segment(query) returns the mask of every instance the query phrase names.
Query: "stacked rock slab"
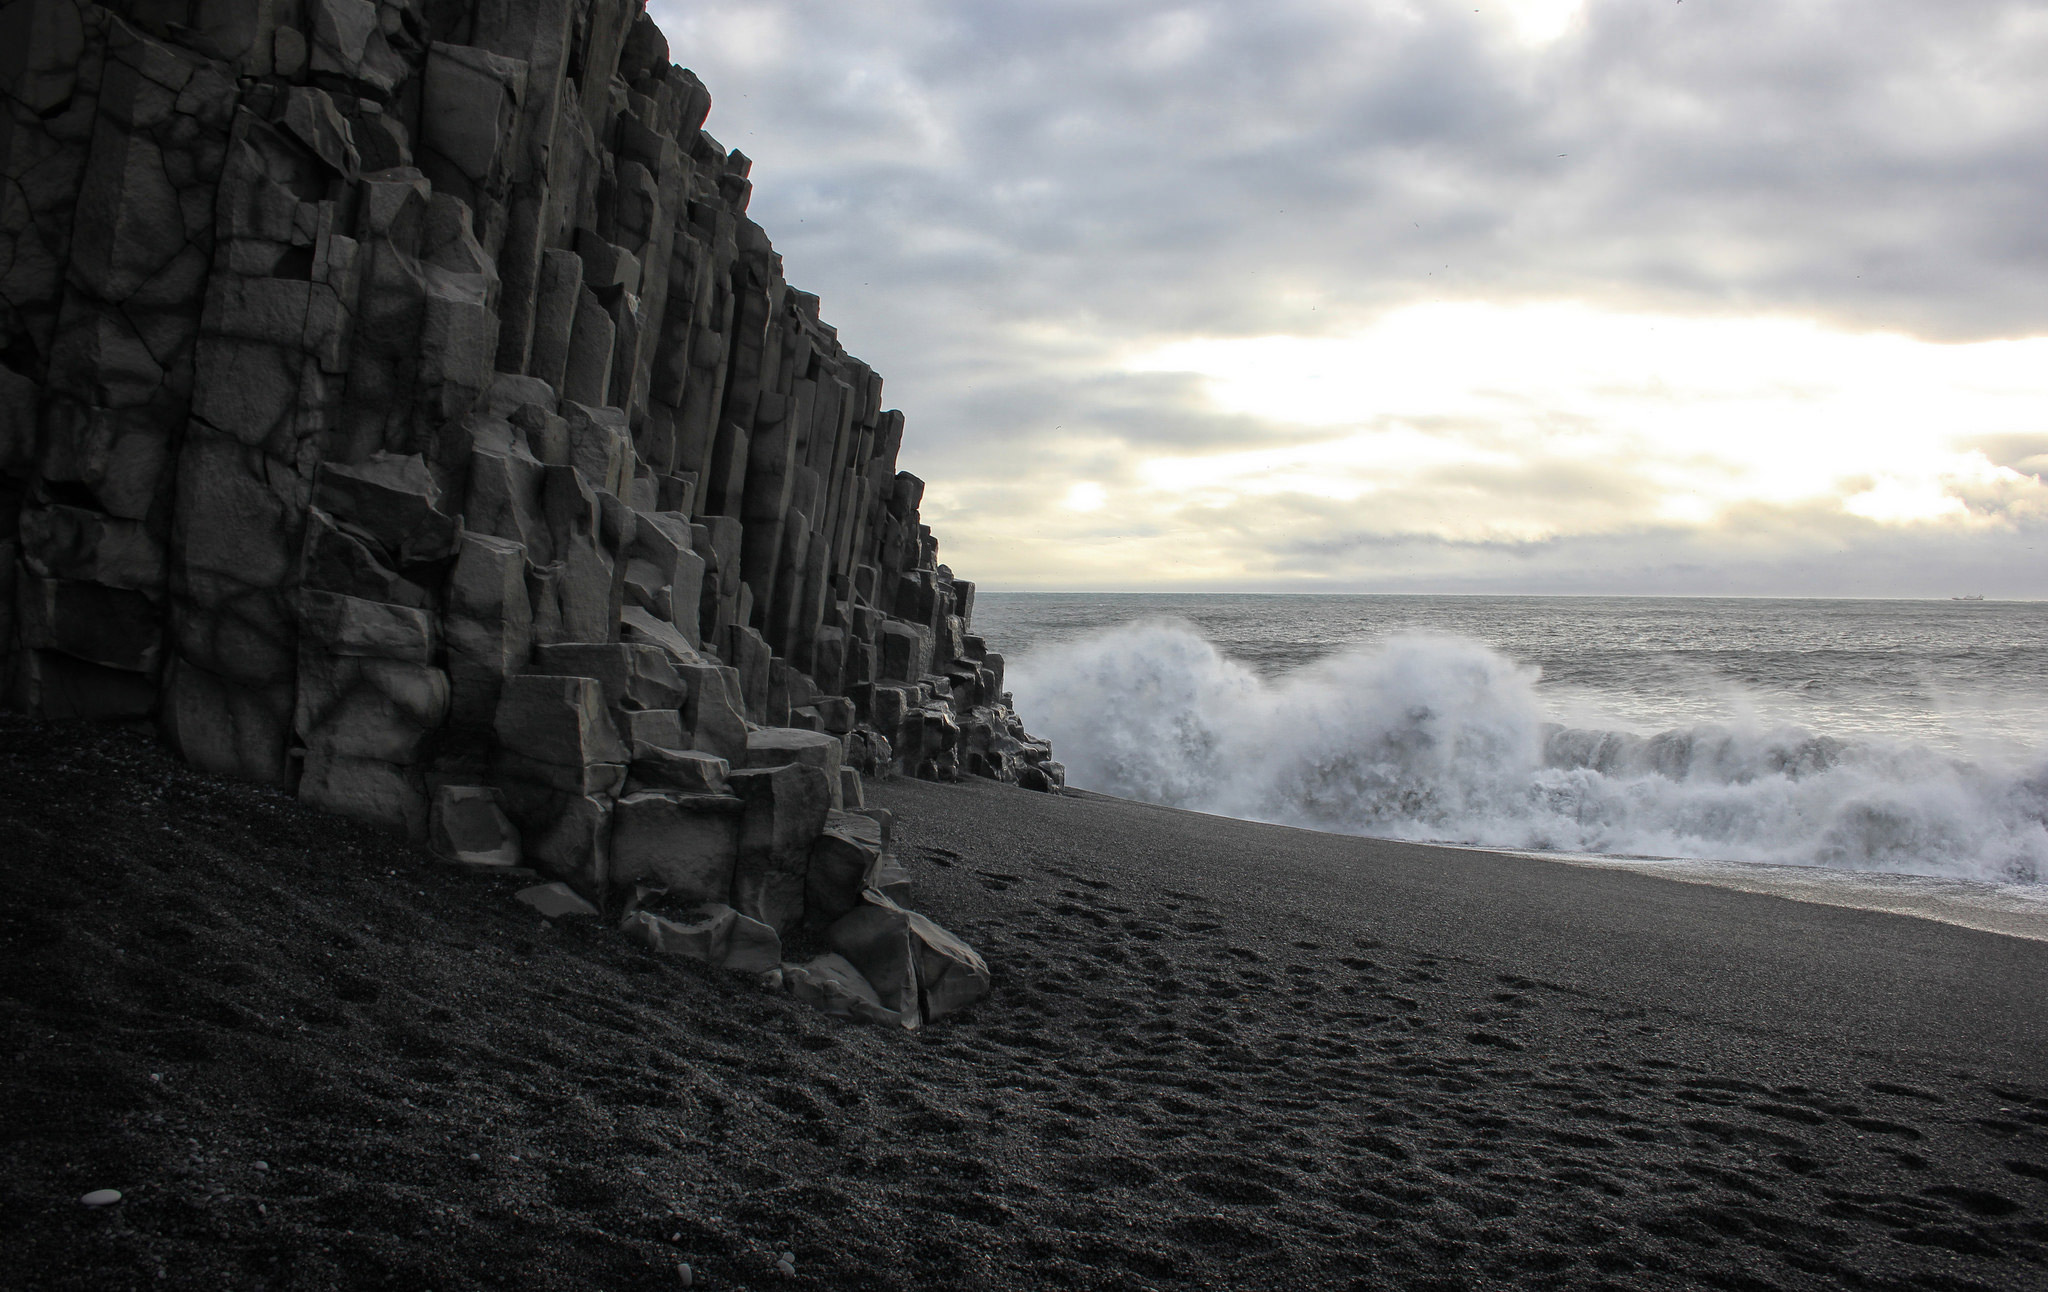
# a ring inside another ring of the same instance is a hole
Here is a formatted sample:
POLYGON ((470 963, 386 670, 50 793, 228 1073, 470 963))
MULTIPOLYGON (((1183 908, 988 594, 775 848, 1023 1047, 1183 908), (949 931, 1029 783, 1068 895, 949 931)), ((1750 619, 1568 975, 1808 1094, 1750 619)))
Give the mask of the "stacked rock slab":
MULTIPOLYGON (((974 585, 952 577, 919 513, 923 483, 895 466, 904 426, 873 371, 845 351, 747 213, 750 161, 702 131, 710 97, 634 0, 9 0, 0 6, 0 69, 9 111, 0 146, 0 573, 0 664, 13 705, 43 716, 148 719, 196 766, 291 788, 307 803, 409 832, 478 865, 526 863, 587 892, 672 887, 779 930, 811 909, 813 850, 844 851, 862 775, 980 776, 1057 789, 1061 768, 1010 712, 1001 657, 970 632, 974 585)), ((859 886, 823 898, 843 920, 865 899, 859 886)))

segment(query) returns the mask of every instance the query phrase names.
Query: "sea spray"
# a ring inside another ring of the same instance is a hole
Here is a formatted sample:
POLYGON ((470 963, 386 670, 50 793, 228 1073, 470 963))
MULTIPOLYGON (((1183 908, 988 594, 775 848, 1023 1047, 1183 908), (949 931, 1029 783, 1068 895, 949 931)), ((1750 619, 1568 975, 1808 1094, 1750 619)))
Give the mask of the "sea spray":
POLYGON ((1225 655, 1184 622, 1155 620, 1120 626, 1031 653, 1011 668, 1016 700, 1061 750, 1072 785, 1237 817, 1391 838, 1569 852, 1800 864, 2014 882, 2048 880, 2048 760, 1970 761, 1908 741, 1848 740, 1762 723, 1691 726, 1653 733, 1567 727, 1548 719, 1536 672, 1475 641, 1446 635, 1394 635, 1374 647, 1345 650, 1269 681, 1225 655))

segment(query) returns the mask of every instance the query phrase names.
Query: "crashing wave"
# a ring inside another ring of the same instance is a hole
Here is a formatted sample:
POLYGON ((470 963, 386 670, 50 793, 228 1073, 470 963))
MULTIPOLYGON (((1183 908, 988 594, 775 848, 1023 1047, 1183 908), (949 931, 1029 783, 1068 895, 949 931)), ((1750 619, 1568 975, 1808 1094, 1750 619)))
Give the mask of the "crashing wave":
POLYGON ((1796 864, 2022 883, 2048 882, 2048 759, 2013 766, 1965 760, 1915 743, 1838 739, 1797 729, 1702 725, 1650 734, 1566 727, 1547 719, 1535 671, 1465 638, 1416 634, 1331 656, 1271 682, 1227 657, 1184 622, 1152 621, 1112 629, 1035 653, 1011 666, 1015 696, 1063 753, 1071 785, 1225 815, 1360 835, 1533 850, 1796 864))

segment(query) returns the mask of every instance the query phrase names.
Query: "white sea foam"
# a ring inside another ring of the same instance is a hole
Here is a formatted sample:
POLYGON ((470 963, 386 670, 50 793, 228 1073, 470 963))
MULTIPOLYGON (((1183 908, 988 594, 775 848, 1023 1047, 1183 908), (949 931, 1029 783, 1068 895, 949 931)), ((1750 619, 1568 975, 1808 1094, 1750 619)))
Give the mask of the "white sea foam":
POLYGON ((1549 720, 1535 671, 1467 638, 1399 635, 1376 647, 1337 654, 1270 682, 1222 654, 1186 623, 1162 620, 1126 625, 1035 652, 1012 665, 1010 685, 1033 730, 1050 738, 1077 787, 1232 816, 1363 835, 1528 850, 1790 864, 2028 884, 2048 882, 2048 755, 1971 762, 1912 741, 1850 740, 1753 722, 1646 733, 1565 727, 1549 720))

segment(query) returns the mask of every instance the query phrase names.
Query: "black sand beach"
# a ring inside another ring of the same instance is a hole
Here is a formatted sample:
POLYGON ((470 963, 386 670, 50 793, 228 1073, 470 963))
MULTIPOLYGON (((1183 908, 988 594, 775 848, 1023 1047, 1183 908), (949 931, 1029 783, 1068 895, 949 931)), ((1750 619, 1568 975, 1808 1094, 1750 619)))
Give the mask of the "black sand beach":
POLYGON ((2048 943, 1633 874, 1283 830, 1077 795, 1051 798, 987 783, 871 785, 871 800, 893 809, 919 907, 977 944, 998 975, 991 1000, 915 1035, 844 1023, 727 974, 654 958, 591 925, 551 927, 510 900, 515 883, 456 874, 385 836, 175 765, 143 734, 0 719, 1 1190, 11 1287, 677 1288, 680 1260, 709 1288, 2040 1287, 2048 1282, 2048 943), (110 1186, 124 1201, 93 1211, 76 1198, 110 1186))

